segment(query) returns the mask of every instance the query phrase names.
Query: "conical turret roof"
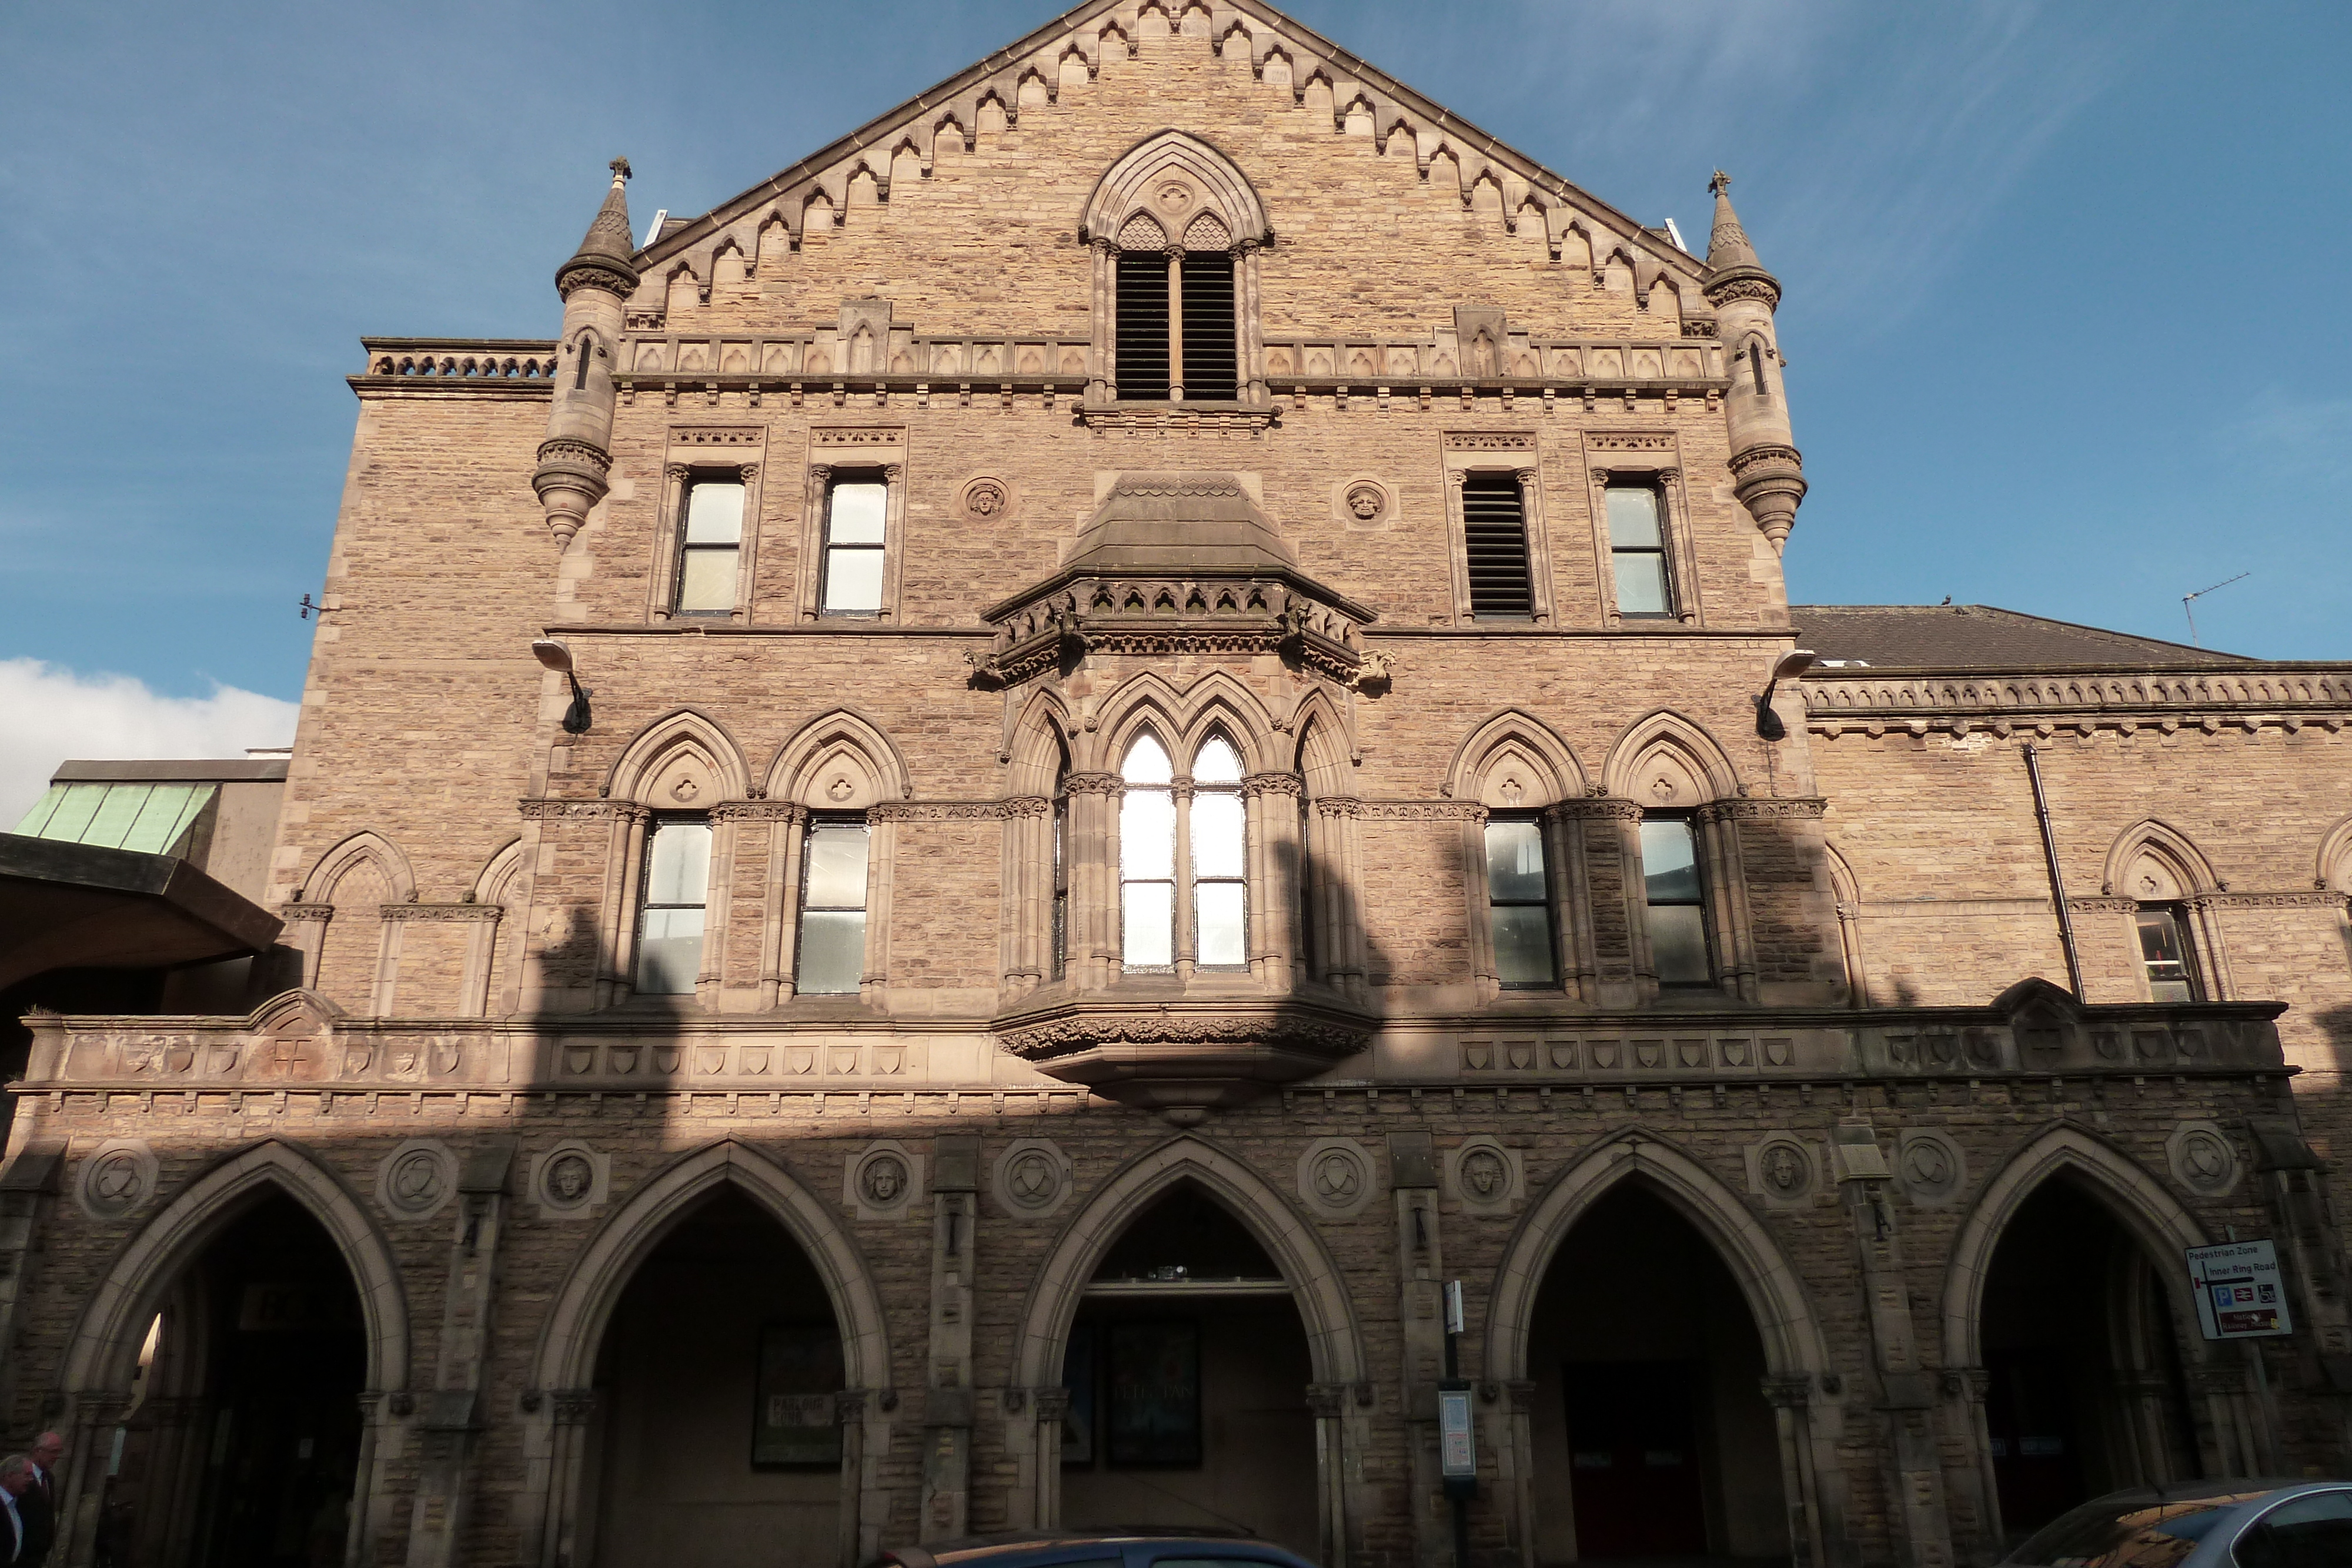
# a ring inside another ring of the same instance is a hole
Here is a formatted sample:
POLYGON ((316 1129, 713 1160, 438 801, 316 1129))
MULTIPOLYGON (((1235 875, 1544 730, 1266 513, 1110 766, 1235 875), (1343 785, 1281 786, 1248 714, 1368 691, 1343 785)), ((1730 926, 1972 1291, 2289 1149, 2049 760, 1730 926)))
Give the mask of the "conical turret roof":
POLYGON ((557 271, 556 281, 559 293, 565 294, 581 284, 600 281, 625 296, 635 288, 639 277, 632 260, 635 251, 625 186, 632 172, 625 157, 612 161, 613 181, 604 199, 576 253, 557 271))
POLYGON ((1706 258, 1707 265, 1715 275, 1706 287, 1711 297, 1719 287, 1738 278, 1757 278, 1769 285, 1777 299, 1778 280, 1764 268, 1728 197, 1730 176, 1717 169, 1708 185, 1715 196, 1715 210, 1706 258))

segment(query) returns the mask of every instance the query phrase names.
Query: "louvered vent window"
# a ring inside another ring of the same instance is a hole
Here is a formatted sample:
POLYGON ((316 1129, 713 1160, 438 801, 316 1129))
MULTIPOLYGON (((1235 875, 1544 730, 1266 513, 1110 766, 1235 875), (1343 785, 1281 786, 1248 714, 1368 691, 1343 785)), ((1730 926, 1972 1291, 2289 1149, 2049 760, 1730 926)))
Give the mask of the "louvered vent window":
POLYGON ((1465 552, 1473 617, 1478 620, 1531 620, 1532 592, 1525 514, 1518 479, 1514 473, 1473 473, 1465 476, 1463 492, 1465 552))
POLYGON ((1117 256, 1116 382, 1119 400, 1166 401, 1170 396, 1171 354, 1169 298, 1169 261, 1164 252, 1122 251, 1117 256))
POLYGON ((1223 251, 1205 253, 1186 252, 1181 262, 1181 300, 1182 387, 1187 401, 1213 400, 1232 401, 1238 396, 1233 256, 1223 251))

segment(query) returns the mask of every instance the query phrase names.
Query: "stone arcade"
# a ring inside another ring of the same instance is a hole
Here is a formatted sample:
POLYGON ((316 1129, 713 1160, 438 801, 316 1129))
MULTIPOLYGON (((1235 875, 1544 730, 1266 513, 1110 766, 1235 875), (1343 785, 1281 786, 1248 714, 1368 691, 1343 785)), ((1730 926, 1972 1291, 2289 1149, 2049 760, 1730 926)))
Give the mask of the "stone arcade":
POLYGON ((2137 1479, 2352 1466, 2343 1241, 2323 1159, 2344 1128, 2352 670, 2261 664, 1977 608, 1791 611, 1780 559, 1803 494, 1765 270, 1719 178, 1704 261, 1255 0, 1095 0, 715 209, 635 243, 619 162, 544 341, 367 340, 353 451, 269 875, 300 976, 232 1016, 37 1014, 0 1186, 2 1396, 14 1430, 67 1433, 67 1563, 857 1564, 884 1542, 1040 1524, 1244 1524, 1338 1568, 1450 1563, 1434 1439, 1443 1281, 1464 1281, 1482 1486, 1469 1521, 1480 1568, 1658 1554, 1933 1565, 1969 1562, 2087 1492, 2137 1479), (2179 1252, 2235 1231, 2279 1241, 2298 1332, 2266 1347, 2267 1404, 2244 1349, 2199 1338, 2179 1252), (1759 693, 1793 648, 1830 662, 1759 693))

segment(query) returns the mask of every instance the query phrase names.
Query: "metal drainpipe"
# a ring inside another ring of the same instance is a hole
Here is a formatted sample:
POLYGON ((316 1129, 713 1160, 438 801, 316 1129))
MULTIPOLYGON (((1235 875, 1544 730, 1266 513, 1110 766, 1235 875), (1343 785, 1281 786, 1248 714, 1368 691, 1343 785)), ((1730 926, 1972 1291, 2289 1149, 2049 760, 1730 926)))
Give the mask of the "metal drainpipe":
POLYGON ((2030 780, 2050 885, 2056 911, 2057 922, 2072 991, 2078 1002, 2084 997, 2082 972, 2046 797, 2038 764, 2038 748, 2030 742, 2021 747, 2030 780))

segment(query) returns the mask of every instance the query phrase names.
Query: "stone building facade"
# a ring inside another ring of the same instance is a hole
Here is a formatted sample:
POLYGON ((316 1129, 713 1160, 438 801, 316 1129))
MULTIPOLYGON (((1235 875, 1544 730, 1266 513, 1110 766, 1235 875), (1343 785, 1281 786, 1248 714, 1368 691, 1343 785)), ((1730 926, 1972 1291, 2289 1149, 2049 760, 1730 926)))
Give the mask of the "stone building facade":
POLYGON ((2128 1480, 2352 1466, 2343 1241, 2324 1163, 2344 1131, 2336 1053, 2352 1036, 2352 668, 2242 661, 1982 611, 1790 611, 1780 558, 1804 492, 1763 267, 1721 181, 1704 261, 1255 0, 1095 0, 698 218, 632 235, 623 164, 560 290, 553 340, 367 340, 356 434, 268 888, 304 979, 238 1017, 37 1016, 4 1173, 0 1317, 11 1424, 68 1435, 67 1562, 600 1564, 859 1563, 888 1542, 1106 1521, 1241 1524, 1331 1564, 1444 1564, 1454 1552, 1435 1438, 1449 1354, 1469 1385, 1479 1473, 1467 1526, 1481 1565, 1681 1552, 1832 1565, 1977 1562, 2069 1500, 2128 1480), (2295 1332, 2252 1351, 2200 1337, 2180 1249, 2237 1235, 2279 1243, 2295 1332), (1465 1331, 1447 1345, 1445 1281, 1462 1281, 1465 1331))

